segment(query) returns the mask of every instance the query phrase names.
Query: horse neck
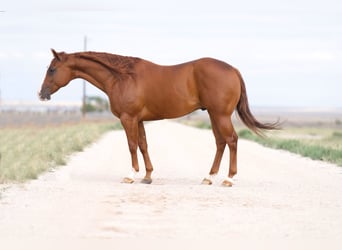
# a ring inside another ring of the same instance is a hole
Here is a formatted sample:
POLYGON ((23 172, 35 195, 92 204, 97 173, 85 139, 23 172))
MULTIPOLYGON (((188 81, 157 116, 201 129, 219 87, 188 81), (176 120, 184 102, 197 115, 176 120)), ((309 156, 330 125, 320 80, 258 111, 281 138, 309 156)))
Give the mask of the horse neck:
POLYGON ((74 66, 74 69, 76 73, 76 77, 74 78, 81 78, 87 81, 104 92, 106 93, 106 87, 108 84, 107 82, 111 75, 111 72, 103 66, 95 62, 82 58, 77 58, 76 62, 74 66))

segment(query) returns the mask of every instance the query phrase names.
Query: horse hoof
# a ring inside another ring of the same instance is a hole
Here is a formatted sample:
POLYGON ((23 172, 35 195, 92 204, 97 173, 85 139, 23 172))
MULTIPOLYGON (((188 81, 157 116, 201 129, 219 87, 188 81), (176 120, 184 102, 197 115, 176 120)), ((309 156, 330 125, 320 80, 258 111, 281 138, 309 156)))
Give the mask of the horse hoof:
POLYGON ((152 183, 152 179, 150 178, 143 178, 141 181, 141 183, 146 184, 151 184, 152 183))
POLYGON ((232 187, 233 186, 233 182, 232 182, 228 180, 224 180, 222 183, 222 186, 227 187, 232 187))
POLYGON ((204 185, 212 185, 212 181, 210 179, 206 178, 203 179, 201 184, 204 185))
POLYGON ((134 183, 134 179, 127 177, 125 177, 122 182, 125 183, 130 184, 134 183))

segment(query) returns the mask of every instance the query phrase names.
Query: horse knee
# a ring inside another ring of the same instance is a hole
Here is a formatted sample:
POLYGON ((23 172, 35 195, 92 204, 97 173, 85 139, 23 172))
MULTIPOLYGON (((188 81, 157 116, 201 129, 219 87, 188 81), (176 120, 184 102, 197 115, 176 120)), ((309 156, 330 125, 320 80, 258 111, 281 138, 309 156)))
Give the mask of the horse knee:
POLYGON ((137 149, 137 144, 132 142, 129 142, 128 144, 130 153, 132 154, 136 153, 137 149))

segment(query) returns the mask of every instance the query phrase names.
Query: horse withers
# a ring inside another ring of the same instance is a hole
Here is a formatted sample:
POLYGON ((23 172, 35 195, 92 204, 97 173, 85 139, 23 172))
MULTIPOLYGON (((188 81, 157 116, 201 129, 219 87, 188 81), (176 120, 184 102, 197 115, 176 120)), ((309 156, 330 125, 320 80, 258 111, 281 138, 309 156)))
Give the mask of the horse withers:
POLYGON ((270 124, 257 121, 250 111, 246 91, 245 84, 241 75, 237 69, 226 63, 212 58, 204 58, 172 66, 162 66, 140 58, 121 56, 107 53, 89 52, 82 52, 69 54, 64 52, 58 53, 52 49, 53 58, 47 72, 39 94, 40 100, 50 100, 52 94, 68 84, 72 79, 81 78, 86 80, 107 94, 109 100, 112 113, 119 118, 125 130, 132 162, 132 171, 123 181, 127 183, 133 183, 135 174, 139 171, 137 148, 139 147, 144 159, 146 174, 141 182, 149 184, 153 181, 151 177, 153 167, 149 156, 143 122, 147 121, 180 117, 199 109, 206 109, 210 118, 217 148, 214 160, 208 176, 201 183, 206 184, 212 184, 214 176, 218 173, 221 161, 226 145, 228 145, 230 152, 229 172, 222 184, 226 186, 232 186, 234 176, 237 172, 237 144, 238 138, 231 121, 231 116, 235 109, 243 123, 255 133, 260 134, 264 130, 270 130, 279 128, 277 123, 270 124))

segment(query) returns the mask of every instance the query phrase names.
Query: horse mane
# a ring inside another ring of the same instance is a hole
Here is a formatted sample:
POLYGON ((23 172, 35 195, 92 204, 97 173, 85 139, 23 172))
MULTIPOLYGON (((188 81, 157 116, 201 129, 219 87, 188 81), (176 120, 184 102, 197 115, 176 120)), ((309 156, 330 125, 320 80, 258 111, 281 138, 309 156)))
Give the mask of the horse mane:
POLYGON ((92 61, 99 64, 103 66, 112 72, 117 78, 121 79, 126 76, 131 75, 129 76, 133 76, 135 75, 134 68, 135 64, 142 59, 139 59, 141 58, 122 56, 113 54, 98 52, 79 52, 81 53, 77 53, 77 57, 92 61))

